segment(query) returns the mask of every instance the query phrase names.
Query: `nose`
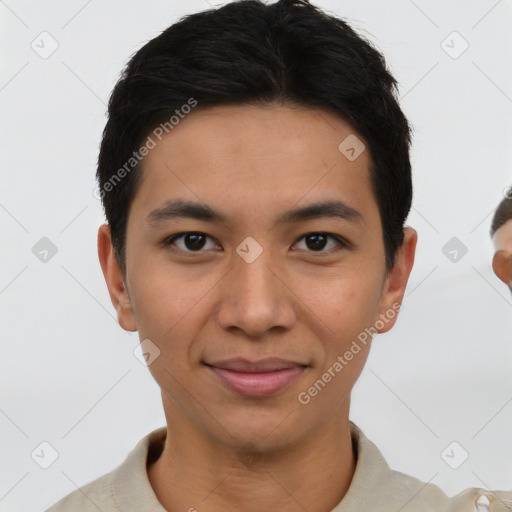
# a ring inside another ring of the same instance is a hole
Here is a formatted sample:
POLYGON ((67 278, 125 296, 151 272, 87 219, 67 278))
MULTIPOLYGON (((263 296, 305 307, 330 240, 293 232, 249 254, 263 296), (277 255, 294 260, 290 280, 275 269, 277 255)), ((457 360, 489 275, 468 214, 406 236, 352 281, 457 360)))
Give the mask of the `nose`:
POLYGON ((220 286, 220 299, 217 311, 217 317, 221 328, 232 331, 243 331, 247 337, 258 339, 264 336, 266 332, 272 329, 277 330, 286 330, 292 327, 297 318, 296 298, 293 293, 293 283, 287 283, 286 277, 272 265, 270 251, 265 251, 253 262, 249 263, 237 255, 234 256, 233 268, 228 277, 220 286))

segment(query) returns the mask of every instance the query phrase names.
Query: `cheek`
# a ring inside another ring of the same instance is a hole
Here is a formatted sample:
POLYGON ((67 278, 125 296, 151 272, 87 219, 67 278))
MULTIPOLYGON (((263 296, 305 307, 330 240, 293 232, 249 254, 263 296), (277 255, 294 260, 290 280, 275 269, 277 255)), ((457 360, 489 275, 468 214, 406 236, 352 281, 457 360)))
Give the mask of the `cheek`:
POLYGON ((141 337, 154 337, 162 340, 169 336, 173 336, 174 331, 178 329, 181 324, 189 325, 195 312, 201 308, 201 302, 215 282, 213 278, 205 279, 194 276, 186 275, 178 269, 153 263, 145 266, 141 262, 138 273, 132 281, 131 292, 131 301, 139 332, 141 337))
POLYGON ((379 297, 380 290, 376 281, 366 276, 359 275, 349 276, 342 279, 329 279, 322 282, 316 281, 314 287, 306 285, 298 289, 298 295, 309 311, 313 313, 330 330, 330 336, 339 342, 358 335, 363 330, 374 322, 378 311, 379 297))
POLYGON ((198 359, 199 347, 194 341, 200 338, 202 329, 211 312, 211 303, 208 299, 220 277, 213 275, 187 275, 179 270, 152 264, 144 270, 141 264, 139 273, 132 281, 131 291, 132 305, 141 342, 147 338, 159 348, 160 354, 157 360, 149 367, 158 383, 169 379, 164 372, 171 369, 177 378, 188 371, 188 361, 198 359))
POLYGON ((161 273, 145 273, 144 278, 134 282, 132 304, 141 342, 148 339, 159 349, 158 357, 147 367, 161 388, 170 391, 173 396, 178 392, 187 370, 187 363, 190 340, 196 336, 195 328, 198 324, 195 317, 197 313, 201 298, 197 289, 182 286, 173 279, 163 279, 158 277, 161 273))
POLYGON ((332 404, 340 405, 345 397, 349 395, 354 384, 359 377, 368 357, 372 337, 366 329, 372 326, 377 314, 378 292, 377 287, 369 281, 359 280, 340 282, 337 286, 324 289, 322 294, 317 295, 318 302, 316 306, 324 323, 329 326, 329 330, 324 329, 322 334, 316 333, 322 346, 323 353, 318 362, 318 368, 312 378, 311 386, 316 389, 318 381, 328 382, 323 391, 318 393, 317 407, 326 407, 334 413, 336 408, 332 404))

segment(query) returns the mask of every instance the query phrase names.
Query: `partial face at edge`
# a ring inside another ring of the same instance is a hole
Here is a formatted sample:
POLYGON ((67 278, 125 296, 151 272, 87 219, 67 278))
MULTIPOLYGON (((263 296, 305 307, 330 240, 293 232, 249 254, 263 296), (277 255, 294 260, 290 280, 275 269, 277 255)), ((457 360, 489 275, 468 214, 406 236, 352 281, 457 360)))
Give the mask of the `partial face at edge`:
POLYGON ((282 447, 321 429, 334 415, 347 414, 350 392, 367 359, 370 338, 351 359, 306 405, 297 400, 342 357, 362 332, 380 320, 381 333, 391 328, 396 318, 396 304, 401 302, 413 261, 416 240, 414 231, 407 234, 403 256, 398 256, 396 268, 387 276, 380 215, 370 184, 368 150, 351 162, 337 147, 354 132, 347 123, 327 111, 283 107, 223 106, 193 112, 161 140, 145 159, 142 182, 130 209, 126 241, 127 288, 115 289, 114 279, 106 277, 112 298, 118 292, 130 306, 117 309, 122 327, 139 331, 141 340, 150 339, 161 352, 149 368, 162 390, 166 412, 228 445, 250 442, 282 447), (235 357, 253 361, 273 357, 297 362, 307 368, 279 392, 263 397, 246 397, 228 388, 204 364, 235 357), (176 200, 192 201, 222 214, 223 221, 161 215, 163 207, 176 200), (353 215, 285 219, 285 212, 328 201, 342 202, 353 215))
POLYGON ((497 229, 493 237, 495 252, 492 265, 495 273, 500 279, 512 289, 512 219, 510 219, 497 229))

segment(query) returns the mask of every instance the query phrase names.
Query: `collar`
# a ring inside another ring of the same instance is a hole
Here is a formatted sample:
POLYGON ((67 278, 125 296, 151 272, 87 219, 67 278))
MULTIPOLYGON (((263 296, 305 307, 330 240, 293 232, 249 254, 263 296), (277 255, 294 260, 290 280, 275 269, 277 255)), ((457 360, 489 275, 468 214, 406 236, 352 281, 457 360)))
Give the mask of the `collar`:
MULTIPOLYGON (((425 483, 413 477, 391 469, 375 444, 369 440, 355 423, 349 421, 350 429, 356 462, 356 468, 349 489, 341 501, 331 512, 414 512, 425 512, 433 510, 437 512, 462 511, 474 512, 479 511, 511 511, 509 507, 512 502, 512 491, 487 491, 477 488, 470 488, 451 498, 446 495, 440 488, 431 483, 425 483)), ((112 500, 116 503, 118 510, 131 511, 136 503, 144 503, 144 510, 151 512, 166 512, 158 500, 149 481, 146 468, 147 461, 159 456, 166 437, 166 428, 162 427, 152 432, 141 440, 129 454, 125 461, 112 473, 109 485, 112 500)))

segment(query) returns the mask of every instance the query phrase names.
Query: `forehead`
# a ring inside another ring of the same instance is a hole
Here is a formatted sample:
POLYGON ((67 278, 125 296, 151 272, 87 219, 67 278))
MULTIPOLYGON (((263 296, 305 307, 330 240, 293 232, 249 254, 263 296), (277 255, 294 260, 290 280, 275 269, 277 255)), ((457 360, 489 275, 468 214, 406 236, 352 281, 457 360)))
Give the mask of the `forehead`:
POLYGON ((369 177, 370 156, 363 140, 348 123, 331 112, 291 106, 273 105, 264 107, 245 105, 211 107, 194 111, 183 119, 158 141, 143 161, 142 180, 133 207, 147 211, 170 199, 184 198, 205 203, 228 214, 261 217, 302 202, 309 203, 327 199, 339 199, 368 215, 378 215, 369 177))

